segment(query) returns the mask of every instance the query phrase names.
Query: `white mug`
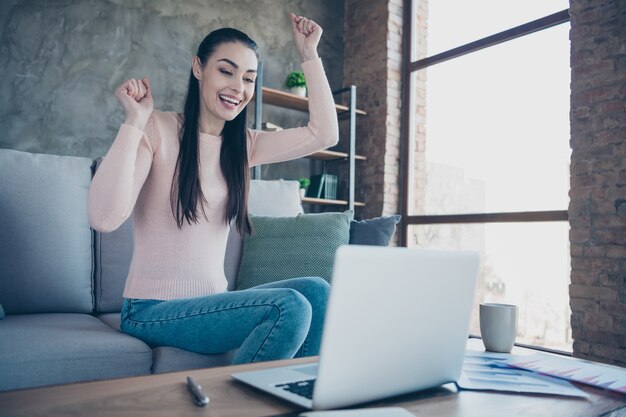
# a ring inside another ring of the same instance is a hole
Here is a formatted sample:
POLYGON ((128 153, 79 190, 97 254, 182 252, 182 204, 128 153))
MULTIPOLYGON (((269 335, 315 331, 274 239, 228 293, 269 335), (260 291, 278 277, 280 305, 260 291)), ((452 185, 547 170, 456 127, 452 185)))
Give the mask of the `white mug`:
POLYGON ((518 306, 508 304, 486 303, 482 303, 479 310, 480 316, 480 327, 483 343, 487 351, 506 353, 510 353, 516 339, 518 315, 518 306))

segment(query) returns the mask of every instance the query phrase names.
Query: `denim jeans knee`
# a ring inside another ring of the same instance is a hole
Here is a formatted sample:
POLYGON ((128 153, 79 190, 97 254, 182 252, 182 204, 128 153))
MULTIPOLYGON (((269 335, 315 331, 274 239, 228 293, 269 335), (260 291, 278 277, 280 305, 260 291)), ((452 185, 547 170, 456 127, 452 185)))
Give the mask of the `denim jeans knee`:
POLYGON ((290 288, 269 288, 230 292, 194 298, 169 300, 168 301, 127 299, 124 303, 121 315, 121 330, 142 340, 152 347, 161 346, 171 346, 203 354, 212 354, 236 350, 234 363, 244 363, 291 358, 300 350, 309 334, 313 311, 312 305, 302 293, 290 288))
POLYGON ((326 308, 330 291, 330 286, 328 282, 319 277, 302 277, 298 278, 288 279, 267 284, 260 285, 249 290, 288 288, 295 290, 304 296, 311 305, 312 313, 311 322, 309 328, 309 332, 303 344, 294 357, 310 356, 314 356, 319 354, 322 333, 326 308))

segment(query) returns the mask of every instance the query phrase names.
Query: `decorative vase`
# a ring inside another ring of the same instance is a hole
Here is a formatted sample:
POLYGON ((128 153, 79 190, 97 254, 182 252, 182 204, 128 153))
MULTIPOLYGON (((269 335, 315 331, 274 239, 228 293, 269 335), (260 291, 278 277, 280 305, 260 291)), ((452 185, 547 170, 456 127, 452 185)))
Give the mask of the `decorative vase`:
POLYGON ((290 90, 291 93, 297 95, 301 97, 306 97, 306 87, 304 86, 298 86, 296 87, 291 87, 290 90))
POLYGON ((306 189, 304 188, 300 188, 299 190, 300 192, 300 196, 302 200, 305 197, 306 193, 306 189))

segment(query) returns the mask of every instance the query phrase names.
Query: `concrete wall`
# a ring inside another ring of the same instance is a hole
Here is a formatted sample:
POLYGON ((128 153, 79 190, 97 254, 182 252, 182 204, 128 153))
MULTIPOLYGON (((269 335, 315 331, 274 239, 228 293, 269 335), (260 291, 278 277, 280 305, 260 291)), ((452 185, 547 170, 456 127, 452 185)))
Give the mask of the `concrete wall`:
MULTIPOLYGON (((226 26, 236 27, 249 34, 259 44, 265 65, 265 85, 280 89, 288 71, 300 68, 298 55, 292 40, 288 17, 289 10, 317 20, 324 30, 320 51, 332 88, 340 88, 343 78, 343 0, 52 0, 1 0, 0 5, 0 65, 0 147, 35 152, 96 157, 106 153, 123 119, 123 113, 113 94, 115 88, 127 78, 149 76, 152 80, 156 109, 180 111, 186 90, 191 59, 203 37, 213 29, 226 26)), ((288 127, 303 125, 308 119, 306 114, 267 107, 264 119, 288 127)))

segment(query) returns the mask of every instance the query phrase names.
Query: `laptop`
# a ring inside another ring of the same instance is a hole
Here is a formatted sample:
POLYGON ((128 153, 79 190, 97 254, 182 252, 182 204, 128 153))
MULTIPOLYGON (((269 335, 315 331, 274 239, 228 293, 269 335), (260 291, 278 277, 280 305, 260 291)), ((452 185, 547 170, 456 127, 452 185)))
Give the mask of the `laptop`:
POLYGON ((434 387, 449 382, 455 381, 460 377, 469 327, 480 256, 472 252, 423 250, 406 248, 346 245, 337 250, 332 277, 332 285, 325 318, 319 359, 318 363, 287 366, 231 374, 235 379, 307 409, 320 410, 340 408, 434 387))

